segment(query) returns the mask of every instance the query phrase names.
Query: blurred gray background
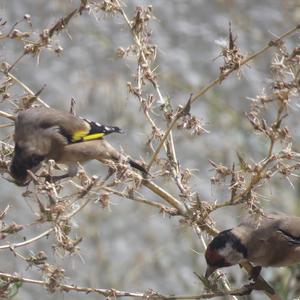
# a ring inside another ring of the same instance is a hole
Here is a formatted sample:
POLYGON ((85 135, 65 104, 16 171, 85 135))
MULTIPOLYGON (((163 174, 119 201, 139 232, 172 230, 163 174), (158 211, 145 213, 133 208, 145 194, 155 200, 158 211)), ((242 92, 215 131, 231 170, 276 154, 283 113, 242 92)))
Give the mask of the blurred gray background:
MULTIPOLYGON (((113 196, 109 209, 104 210, 97 204, 90 204, 75 220, 79 235, 84 235, 84 240, 80 245, 82 258, 76 255, 62 259, 53 255, 52 262, 63 265, 71 283, 79 285, 141 292, 150 288, 163 294, 200 294, 203 288, 193 272, 203 273, 205 269, 202 245, 190 227, 180 224, 177 218, 164 217, 155 209, 113 196)), ((73 18, 67 32, 55 37, 65 51, 60 57, 49 51, 42 52, 38 64, 36 58, 26 56, 12 72, 36 92, 45 84, 47 85, 40 97, 50 105, 68 111, 72 96, 76 101, 78 114, 101 122, 119 126, 126 131, 125 135, 109 137, 109 141, 134 157, 142 156, 147 162, 150 158, 143 146, 151 132, 150 126, 145 122, 136 99, 127 93, 126 84, 135 72, 134 58, 117 59, 115 54, 118 47, 128 47, 131 43, 131 38, 122 19, 99 13, 73 18)), ((217 76, 221 59, 214 61, 220 50, 218 41, 225 40, 228 35, 228 22, 231 21, 233 33, 237 36, 237 43, 244 54, 260 49, 271 40, 297 24, 300 18, 300 2, 271 0, 259 1, 221 0, 217 1, 191 0, 124 1, 127 5, 126 11, 132 17, 135 5, 152 5, 157 20, 151 24, 153 31, 152 42, 158 45, 159 82, 164 97, 170 97, 174 105, 185 103, 191 92, 197 93, 200 88, 217 76)), ((254 97, 267 87, 270 76, 269 67, 272 54, 271 50, 244 68, 240 79, 233 75, 211 91, 193 106, 192 113, 204 120, 206 129, 211 133, 197 137, 187 136, 183 131, 175 131, 174 135, 178 158, 183 167, 195 169, 192 188, 211 201, 226 199, 228 195, 226 188, 211 188, 210 179, 212 175, 209 159, 229 165, 236 159, 235 151, 240 151, 255 160, 262 158, 265 152, 264 140, 253 134, 244 115, 250 105, 246 97, 254 97)), ((34 28, 46 28, 54 24, 56 20, 78 5, 78 1, 58 0, 0 0, 0 16, 12 25, 26 13, 31 15, 34 28)), ((299 195, 298 182, 294 180, 295 190, 282 178, 278 178, 276 184, 269 186, 261 203, 268 209, 274 209, 299 214, 299 195)), ((28 224, 34 217, 30 205, 20 196, 25 189, 1 180, 1 210, 9 203, 11 207, 9 217, 17 222, 28 224)), ((285 269, 263 270, 263 275, 290 300, 297 296, 287 290, 297 290, 297 267, 292 270, 285 269)), ((24 284, 15 299, 98 299, 102 297, 94 294, 47 294, 41 287, 24 284)), ((1 272, 15 272, 37 279, 39 275, 34 269, 27 271, 27 266, 6 250, 0 254, 1 272)), ((237 223, 242 213, 240 209, 229 208, 213 214, 219 229, 225 229, 237 223)), ((12 63, 22 52, 22 43, 7 41, 1 45, 0 59, 12 63)), ((293 109, 289 120, 294 138, 295 150, 299 149, 298 111, 293 109)), ((50 256, 53 252, 49 247, 52 241, 42 240, 28 248, 33 251, 44 249, 50 256)), ((236 267, 226 271, 233 280, 239 280, 245 274, 236 267)), ((33 236, 46 228, 32 229, 29 224, 25 233, 21 232, 19 238, 33 236)), ((100 171, 98 163, 92 163, 88 165, 89 174, 96 174, 100 171)), ((298 43, 299 34, 288 39, 287 45, 293 47, 298 43)), ((164 186, 176 196, 179 192, 165 181, 164 186)), ((253 293, 252 299, 265 299, 261 294, 253 293)), ((149 199, 157 200, 155 196, 149 194, 149 199)))

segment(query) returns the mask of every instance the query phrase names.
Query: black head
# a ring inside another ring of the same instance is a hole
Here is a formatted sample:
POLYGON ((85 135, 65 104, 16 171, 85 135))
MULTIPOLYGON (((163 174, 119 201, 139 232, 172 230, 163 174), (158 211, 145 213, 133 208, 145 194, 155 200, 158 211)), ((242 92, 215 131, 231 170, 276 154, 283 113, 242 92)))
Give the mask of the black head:
POLYGON ((16 143, 14 154, 10 168, 10 171, 12 176, 17 182, 17 183, 21 184, 25 182, 27 178, 27 170, 32 170, 37 168, 44 159, 46 157, 33 153, 28 153, 20 148, 16 143))
POLYGON ((219 268, 231 266, 236 264, 247 257, 247 248, 243 245, 241 241, 236 235, 232 233, 231 228, 230 230, 226 230, 218 234, 211 242, 208 246, 205 255, 206 261, 208 266, 206 272, 205 276, 208 277, 217 269, 219 268))

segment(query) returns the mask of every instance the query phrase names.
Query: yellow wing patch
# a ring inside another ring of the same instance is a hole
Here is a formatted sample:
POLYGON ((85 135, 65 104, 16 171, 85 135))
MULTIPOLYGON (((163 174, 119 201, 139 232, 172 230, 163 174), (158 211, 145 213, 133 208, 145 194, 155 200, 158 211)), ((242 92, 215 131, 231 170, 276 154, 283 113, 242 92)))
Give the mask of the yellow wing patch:
POLYGON ((101 138, 106 134, 104 133, 93 133, 95 134, 90 134, 83 137, 83 140, 86 141, 97 139, 101 138))
POLYGON ((72 139, 71 141, 73 142, 77 142, 83 139, 89 132, 89 130, 79 130, 77 131, 73 134, 72 139))
POLYGON ((72 142, 87 141, 93 140, 101 138, 106 134, 104 133, 97 133, 89 134, 89 131, 85 130, 79 130, 74 133, 72 137, 72 142))

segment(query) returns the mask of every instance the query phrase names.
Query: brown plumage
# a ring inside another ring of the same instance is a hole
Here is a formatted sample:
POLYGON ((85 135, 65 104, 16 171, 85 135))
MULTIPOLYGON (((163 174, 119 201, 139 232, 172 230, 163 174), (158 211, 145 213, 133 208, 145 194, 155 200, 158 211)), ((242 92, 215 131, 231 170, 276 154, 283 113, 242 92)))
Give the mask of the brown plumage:
POLYGON ((226 230, 218 234, 211 242, 208 246, 205 255, 207 264, 206 277, 210 276, 216 269, 230 266, 248 261, 259 267, 274 267, 289 266, 300 262, 300 218, 277 213, 273 213, 262 217, 259 222, 251 218, 232 229, 226 230))
POLYGON ((40 168, 42 161, 50 159, 54 159, 56 162, 68 165, 70 170, 70 176, 75 176, 77 162, 84 162, 95 159, 104 163, 108 160, 117 161, 121 159, 127 160, 131 166, 143 172, 147 172, 144 168, 130 158, 126 159, 116 149, 103 139, 104 136, 114 132, 120 133, 121 129, 118 127, 104 125, 75 116, 70 113, 57 110, 52 108, 39 107, 29 109, 18 114, 15 123, 15 150, 11 166, 11 173, 19 185, 27 181, 27 170, 36 171, 40 168))

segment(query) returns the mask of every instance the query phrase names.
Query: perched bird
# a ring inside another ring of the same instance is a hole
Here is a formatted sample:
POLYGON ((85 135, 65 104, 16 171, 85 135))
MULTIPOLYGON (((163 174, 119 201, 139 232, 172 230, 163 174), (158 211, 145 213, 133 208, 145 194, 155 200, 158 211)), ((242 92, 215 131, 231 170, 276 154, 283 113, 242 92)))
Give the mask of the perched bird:
POLYGON ((300 217, 290 216, 283 214, 273 213, 262 217, 258 222, 251 218, 234 228, 220 232, 210 243, 207 248, 205 255, 207 264, 207 268, 205 276, 208 277, 216 270, 223 267, 228 267, 248 261, 252 262, 256 267, 256 273, 254 277, 258 277, 261 267, 276 267, 289 266, 300 262, 300 217))
MULTIPOLYGON (((68 164, 69 170, 68 176, 75 176, 77 172, 77 162, 84 162, 95 159, 104 163, 109 160, 118 161, 125 158, 111 145, 102 138, 111 133, 120 133, 121 129, 118 127, 104 125, 75 116, 70 113, 57 110, 52 108, 40 107, 35 107, 19 113, 16 118, 15 123, 15 135, 14 133, 15 147, 14 154, 10 168, 11 174, 18 184, 26 183, 28 175, 27 170, 35 172, 41 167, 41 163, 45 160, 53 159, 58 163, 68 164)), ((147 172, 144 168, 130 158, 126 159, 131 166, 143 172, 147 172)))

